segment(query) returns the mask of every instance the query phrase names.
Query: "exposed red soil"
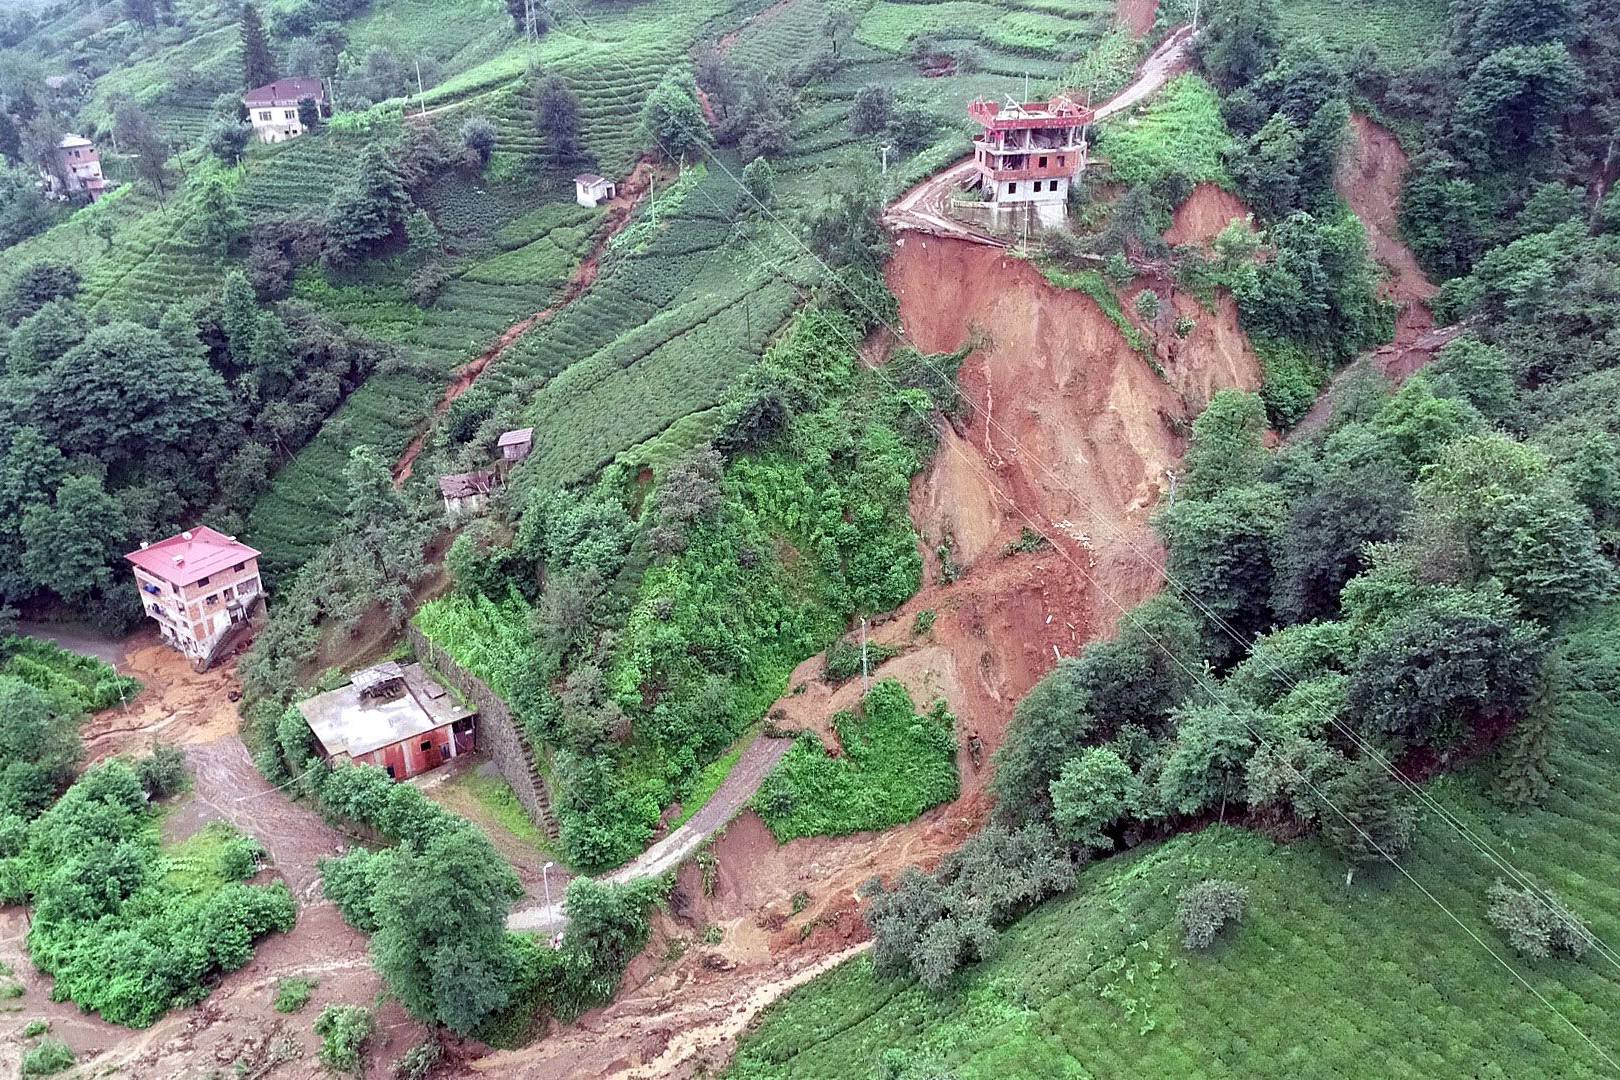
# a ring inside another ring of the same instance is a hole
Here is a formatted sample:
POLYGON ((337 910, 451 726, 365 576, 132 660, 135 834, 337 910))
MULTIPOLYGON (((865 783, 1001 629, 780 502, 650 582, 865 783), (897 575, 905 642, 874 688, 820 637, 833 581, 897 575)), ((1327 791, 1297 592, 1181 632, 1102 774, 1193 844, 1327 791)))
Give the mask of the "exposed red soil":
POLYGON ((1215 184, 1206 182, 1196 185, 1191 195, 1174 212, 1172 226, 1163 234, 1165 242, 1173 247, 1188 244, 1209 245, 1230 222, 1248 217, 1251 211, 1240 198, 1215 184))
MULTIPOLYGON (((873 673, 902 680, 921 704, 944 697, 958 720, 962 796, 911 823, 881 833, 776 843, 756 814, 746 810, 712 844, 719 872, 707 896, 699 869, 688 863, 653 942, 627 973, 616 1000, 520 1051, 498 1054, 472 1064, 480 1073, 531 1078, 695 1076, 722 1065, 747 1021, 769 1001, 862 948, 866 935, 858 892, 862 882, 913 865, 933 865, 981 826, 990 808, 988 756, 1001 744, 1014 705, 1057 661, 1113 627, 1120 612, 1158 589, 1158 548, 1145 524, 1184 446, 1176 430, 1219 386, 1257 386, 1259 367, 1237 328, 1235 308, 1226 301, 1183 342, 1154 344, 1167 376, 1161 380, 1090 298, 1049 285, 1031 266, 982 245, 912 235, 891 260, 888 273, 908 337, 926 351, 951 352, 973 338, 983 343, 964 363, 959 382, 970 408, 912 489, 912 516, 920 531, 928 584, 893 616, 868 627, 871 640, 903 650, 873 673), (1035 553, 1005 554, 1031 521, 1059 546, 1035 553), (935 548, 946 534, 961 576, 944 584, 935 548), (936 612, 931 633, 913 638, 913 620, 925 608, 936 612), (720 945, 695 944, 704 926, 722 930, 720 945), (973 735, 983 744, 978 766, 967 746, 973 735)), ((783 727, 814 730, 830 741, 828 719, 861 698, 859 678, 835 687, 822 683, 820 657, 801 664, 772 713, 783 727)), ((1169 299, 1165 322, 1195 303, 1156 282, 1169 299)))
POLYGON ((512 325, 477 357, 459 369, 443 393, 422 433, 413 440, 393 469, 395 485, 400 486, 410 477, 416 459, 424 449, 427 432, 455 401, 474 385, 481 375, 536 325, 570 304, 593 285, 599 270, 600 259, 608 244, 629 222, 635 208, 648 192, 659 168, 650 159, 641 159, 618 187, 616 196, 607 203, 607 214, 590 249, 573 274, 563 292, 553 304, 512 325))
POLYGON ((1158 0, 1119 0, 1116 13, 1116 20, 1128 30, 1136 38, 1144 38, 1153 29, 1158 7, 1158 0))
MULTIPOLYGON (((1335 177, 1335 187, 1366 227, 1375 258, 1387 275, 1380 293, 1398 306, 1395 339, 1342 370, 1334 381, 1334 387, 1371 367, 1397 386, 1433 361, 1439 350, 1462 333, 1462 326, 1437 327, 1428 303, 1439 290, 1425 275, 1400 236, 1397 211, 1402 184, 1408 167, 1408 158, 1392 131, 1360 113, 1351 115, 1352 140, 1342 156, 1335 177)), ((1331 386, 1295 428, 1296 433, 1307 433, 1320 427, 1331 416, 1331 386)))

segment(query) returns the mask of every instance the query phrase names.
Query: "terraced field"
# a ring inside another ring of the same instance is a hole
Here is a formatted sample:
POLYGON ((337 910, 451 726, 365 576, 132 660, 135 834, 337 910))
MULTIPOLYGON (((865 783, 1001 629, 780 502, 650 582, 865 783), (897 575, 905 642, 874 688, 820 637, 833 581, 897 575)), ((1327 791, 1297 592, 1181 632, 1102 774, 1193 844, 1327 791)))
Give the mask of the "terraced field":
POLYGON ((1283 0, 1280 5, 1285 38, 1318 34, 1333 48, 1349 53, 1364 43, 1372 47, 1377 55, 1388 62, 1398 65, 1414 62, 1432 50, 1444 46, 1448 31, 1447 0, 1283 0))
MULTIPOLYGON (((1483 917, 1487 890, 1499 872, 1443 823, 1430 817, 1404 866, 1462 921, 1467 932, 1393 869, 1360 874, 1347 890, 1343 865, 1313 840, 1280 847, 1250 832, 1219 826, 1139 850, 1088 868, 1071 897, 1045 906, 1007 932, 994 959, 975 970, 940 1000, 908 983, 878 981, 863 958, 783 999, 743 1045, 732 1079, 953 1075, 965 1079, 1015 1076, 1132 1077, 1201 1076, 1596 1078, 1613 1072, 1570 1023, 1612 1056, 1620 1051, 1620 966, 1595 954, 1580 962, 1518 959, 1483 917), (1182 887, 1206 877, 1227 877, 1250 889, 1249 913, 1208 953, 1183 952, 1172 914, 1182 887), (1544 1005, 1467 933, 1474 932, 1547 999, 1544 1005)), ((1572 647, 1582 688, 1566 693, 1556 792, 1539 809, 1515 815, 1486 799, 1483 774, 1453 776, 1430 787, 1435 797, 1525 873, 1565 898, 1605 943, 1620 944, 1620 791, 1613 782, 1614 747, 1620 738, 1620 672, 1588 667, 1592 658, 1611 657, 1620 617, 1612 612, 1572 647)))
POLYGON ((536 449, 521 475, 525 483, 547 485, 580 480, 624 450, 654 436, 685 415, 712 407, 737 376, 758 358, 768 340, 816 278, 818 269, 765 235, 752 244, 736 233, 738 189, 717 169, 692 182, 678 208, 663 207, 656 230, 631 227, 607 260, 593 289, 521 341, 480 386, 481 391, 512 402, 536 429, 536 449))

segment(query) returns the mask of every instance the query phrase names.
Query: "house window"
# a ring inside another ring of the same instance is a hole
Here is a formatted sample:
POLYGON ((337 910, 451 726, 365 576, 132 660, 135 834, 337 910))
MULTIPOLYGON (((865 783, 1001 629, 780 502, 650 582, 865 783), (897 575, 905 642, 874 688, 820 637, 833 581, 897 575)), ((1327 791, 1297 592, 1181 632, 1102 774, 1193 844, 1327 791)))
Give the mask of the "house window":
POLYGON ((1065 165, 1065 156, 1060 154, 1057 158, 1057 163, 1060 167, 1065 165))
POLYGON ((440 750, 442 756, 450 756, 450 743, 446 743, 441 745, 440 750))
POLYGON ((1016 182, 1009 182, 1007 185, 1007 194, 1014 194, 1017 190, 1017 186, 1016 182))
POLYGON ((430 739, 428 740, 423 740, 420 747, 423 752, 429 752, 432 748, 432 744, 430 739))
POLYGON ((223 595, 225 599, 229 600, 235 595, 235 591, 234 587, 226 587, 223 591, 223 595))
POLYGON ((387 775, 391 779, 397 779, 394 765, 388 765, 385 767, 387 775))
POLYGON ((296 110, 284 110, 284 118, 288 120, 297 120, 297 114, 296 110))
POLYGON ((217 594, 215 595, 209 595, 205 601, 208 606, 216 606, 219 598, 217 594))
POLYGON ((261 121, 270 121, 272 118, 272 114, 269 110, 259 112, 258 117, 261 121))
POLYGON ((200 587, 209 584, 210 578, 209 576, 204 576, 196 582, 196 585, 200 587))
POLYGON ((233 572, 238 572, 242 571, 245 567, 245 562, 236 564, 233 568, 233 572))
POLYGON ((1038 167, 1046 167, 1049 159, 1045 156, 1040 156, 1038 159, 1038 167))

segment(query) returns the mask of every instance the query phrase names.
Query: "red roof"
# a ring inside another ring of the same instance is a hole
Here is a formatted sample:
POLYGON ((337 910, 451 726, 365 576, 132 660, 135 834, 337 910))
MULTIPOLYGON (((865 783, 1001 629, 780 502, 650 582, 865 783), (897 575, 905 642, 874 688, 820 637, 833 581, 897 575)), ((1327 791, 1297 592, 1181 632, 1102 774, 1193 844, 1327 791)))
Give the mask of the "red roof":
POLYGON ((125 556, 134 565, 173 585, 182 586, 193 584, 203 578, 229 569, 237 564, 259 556, 260 552, 206 526, 200 527, 146 546, 125 556))
POLYGON ((319 102, 325 102, 325 90, 322 80, 313 78, 292 78, 281 80, 247 91, 242 100, 247 107, 295 105, 304 98, 311 98, 319 102))

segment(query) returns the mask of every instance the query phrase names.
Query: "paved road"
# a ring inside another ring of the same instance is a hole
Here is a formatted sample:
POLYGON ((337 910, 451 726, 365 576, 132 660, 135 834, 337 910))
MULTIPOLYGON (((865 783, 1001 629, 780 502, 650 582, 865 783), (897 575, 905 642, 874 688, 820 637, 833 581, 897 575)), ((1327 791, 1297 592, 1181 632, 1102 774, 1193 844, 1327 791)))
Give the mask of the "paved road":
MULTIPOLYGON (((975 162, 969 158, 937 174, 908 192, 885 212, 883 222, 893 232, 914 231, 957 238, 990 246, 1007 247, 1008 241, 949 217, 946 210, 951 198, 972 174, 975 162)), ((1190 46, 1196 35, 1189 25, 1172 33, 1143 63, 1136 80, 1119 94, 1095 109, 1095 121, 1101 121, 1130 109, 1161 89, 1186 64, 1190 46)))
MULTIPOLYGON (((760 736, 751 743, 716 792, 693 817, 623 867, 601 877, 602 881, 619 884, 660 875, 675 868, 740 812, 757 790, 764 778, 791 747, 792 740, 760 736)), ((507 921, 510 930, 554 933, 566 926, 565 905, 560 895, 554 894, 553 903, 536 905, 513 912, 507 921)))

